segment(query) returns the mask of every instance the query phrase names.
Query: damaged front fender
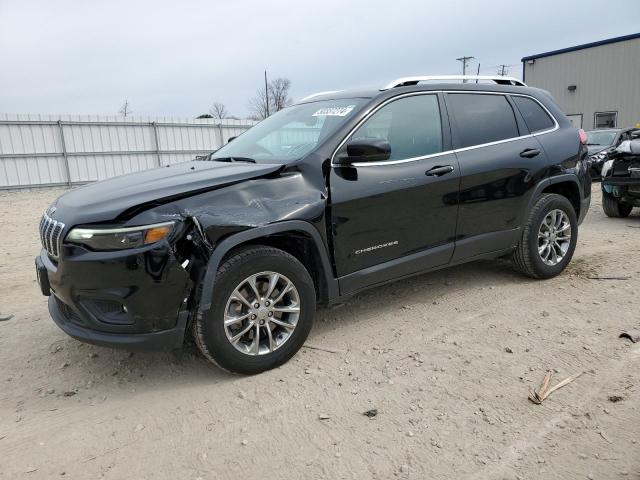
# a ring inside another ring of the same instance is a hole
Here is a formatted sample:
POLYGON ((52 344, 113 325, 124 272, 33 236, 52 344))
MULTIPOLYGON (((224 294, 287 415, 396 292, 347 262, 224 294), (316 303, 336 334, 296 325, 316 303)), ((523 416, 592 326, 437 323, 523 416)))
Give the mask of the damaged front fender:
POLYGON ((193 304, 201 314, 210 308, 216 273, 221 261, 228 252, 239 245, 275 235, 301 235, 313 242, 315 253, 321 263, 324 279, 330 297, 337 296, 337 284, 333 276, 332 264, 329 258, 326 237, 325 216, 327 200, 326 190, 311 184, 301 172, 293 170, 236 184, 230 187, 207 192, 156 207, 141 214, 139 221, 150 222, 171 219, 180 219, 183 226, 183 236, 175 243, 176 255, 188 261, 192 282, 202 285, 199 298, 193 298, 193 304))

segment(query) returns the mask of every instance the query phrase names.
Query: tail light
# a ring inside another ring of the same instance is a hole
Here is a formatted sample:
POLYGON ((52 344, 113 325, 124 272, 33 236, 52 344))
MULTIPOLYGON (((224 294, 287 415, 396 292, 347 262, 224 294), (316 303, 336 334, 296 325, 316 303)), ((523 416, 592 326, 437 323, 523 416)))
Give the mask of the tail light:
POLYGON ((581 144, 586 145, 588 142, 588 137, 586 133, 583 129, 579 129, 579 135, 581 144))

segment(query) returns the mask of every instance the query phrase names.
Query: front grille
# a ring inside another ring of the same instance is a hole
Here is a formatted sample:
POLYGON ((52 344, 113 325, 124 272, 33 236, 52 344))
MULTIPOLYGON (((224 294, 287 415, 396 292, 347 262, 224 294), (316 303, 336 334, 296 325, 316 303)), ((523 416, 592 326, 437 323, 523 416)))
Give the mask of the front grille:
POLYGON ((50 256, 56 258, 59 256, 61 244, 61 235, 64 229, 65 225, 62 223, 52 219, 45 213, 42 218, 39 227, 40 239, 43 246, 50 256))

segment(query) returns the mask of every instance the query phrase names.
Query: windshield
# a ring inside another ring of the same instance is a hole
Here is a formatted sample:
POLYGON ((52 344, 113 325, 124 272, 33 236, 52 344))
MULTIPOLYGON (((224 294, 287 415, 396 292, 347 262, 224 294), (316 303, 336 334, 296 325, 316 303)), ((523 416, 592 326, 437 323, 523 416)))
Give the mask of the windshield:
POLYGON ((262 121, 216 152, 211 156, 211 160, 225 160, 254 161, 260 163, 284 163, 301 158, 312 150, 323 140, 357 112, 366 99, 351 99, 329 100, 291 106, 282 110, 262 121))
POLYGON ((598 145, 605 146, 612 145, 616 136, 617 132, 615 131, 591 131, 587 132, 588 140, 588 145, 598 145))

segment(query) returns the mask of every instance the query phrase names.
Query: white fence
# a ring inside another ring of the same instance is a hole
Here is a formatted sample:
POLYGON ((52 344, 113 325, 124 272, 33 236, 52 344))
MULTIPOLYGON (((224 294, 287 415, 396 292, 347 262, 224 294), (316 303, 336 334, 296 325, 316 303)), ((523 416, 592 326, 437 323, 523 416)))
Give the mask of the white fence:
POLYGON ((256 123, 248 120, 180 119, 165 117, 159 118, 139 117, 19 115, 0 115, 0 189, 45 186, 80 184, 159 166, 191 160, 197 155, 207 154, 225 144, 229 138, 238 135, 256 123))

